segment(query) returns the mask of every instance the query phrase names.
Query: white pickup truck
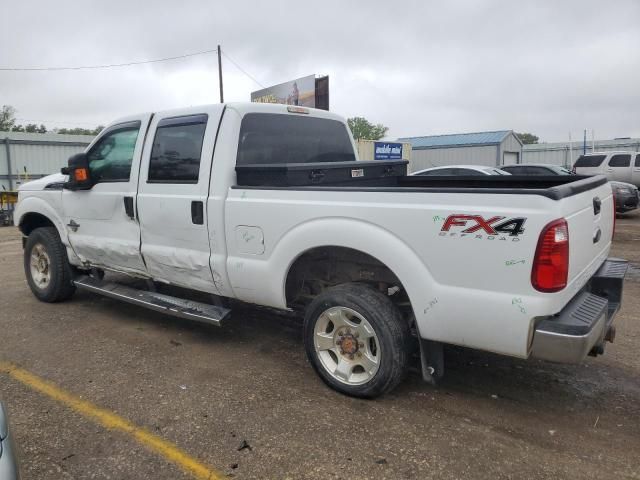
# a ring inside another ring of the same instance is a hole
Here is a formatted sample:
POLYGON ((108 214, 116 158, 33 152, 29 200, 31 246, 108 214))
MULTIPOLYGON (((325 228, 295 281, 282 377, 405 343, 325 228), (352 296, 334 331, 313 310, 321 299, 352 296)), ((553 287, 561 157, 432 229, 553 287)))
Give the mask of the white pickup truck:
POLYGON ((443 375, 442 344, 454 344, 521 358, 532 357, 562 362, 581 362, 587 354, 598 355, 614 337, 613 319, 619 308, 626 261, 608 258, 615 221, 612 189, 604 177, 413 177, 393 174, 394 165, 379 173, 374 162, 357 162, 353 141, 343 118, 328 112, 284 105, 225 104, 143 114, 120 119, 104 129, 83 154, 73 156, 64 172, 21 185, 14 221, 24 235, 24 270, 35 297, 46 302, 66 301, 79 288, 189 319, 220 325, 230 317, 229 299, 304 313, 304 345, 311 364, 322 379, 334 389, 353 396, 374 397, 394 388, 403 378, 414 353, 419 353, 424 379, 434 381, 443 375), (276 181, 278 172, 296 176, 289 184, 276 181), (332 172, 349 171, 348 180, 334 181, 332 172), (114 281, 111 277, 132 278, 130 282, 114 281), (371 174, 384 180, 366 181, 371 174))

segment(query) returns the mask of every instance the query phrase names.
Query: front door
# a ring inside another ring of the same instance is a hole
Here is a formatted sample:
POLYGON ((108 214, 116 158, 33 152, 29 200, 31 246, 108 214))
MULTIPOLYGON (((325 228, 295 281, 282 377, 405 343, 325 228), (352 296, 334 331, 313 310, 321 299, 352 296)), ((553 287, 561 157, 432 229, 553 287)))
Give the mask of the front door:
POLYGON ((142 160, 137 202, 140 221, 142 251, 148 271, 155 280, 210 293, 218 293, 213 277, 210 261, 211 254, 206 210, 213 153, 217 129, 223 109, 222 105, 204 107, 196 112, 191 109, 156 114, 151 124, 142 160))
POLYGON ((90 174, 96 183, 90 190, 76 191, 64 190, 62 196, 62 205, 70 243, 74 251, 82 261, 97 267, 103 266, 127 272, 145 272, 145 266, 140 253, 140 229, 135 216, 135 202, 138 179, 138 166, 144 142, 144 135, 151 115, 146 115, 127 119, 106 129, 90 147, 87 152, 90 174))
POLYGON ((630 183, 631 179, 631 154, 614 154, 609 160, 606 172, 607 177, 611 180, 630 183))

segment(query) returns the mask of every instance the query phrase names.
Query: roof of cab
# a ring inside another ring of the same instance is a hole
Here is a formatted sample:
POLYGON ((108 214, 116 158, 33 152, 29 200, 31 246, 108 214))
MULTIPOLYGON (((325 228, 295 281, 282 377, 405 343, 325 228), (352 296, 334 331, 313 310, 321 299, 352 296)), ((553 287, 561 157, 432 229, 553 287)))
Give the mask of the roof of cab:
MULTIPOLYGON (((224 107, 235 111, 242 116, 248 113, 271 113, 275 114, 306 115, 314 117, 325 118, 335 120, 346 124, 346 120, 341 116, 328 111, 307 107, 302 107, 290 105, 249 102, 231 102, 223 104, 224 107), (288 107, 303 108, 307 113, 289 111, 288 107)), ((204 105, 192 106, 165 110, 153 112, 145 112, 116 119, 107 125, 110 126, 129 121, 134 120, 143 116, 160 114, 164 116, 168 114, 175 114, 176 116, 200 114, 222 104, 206 104, 204 105)))

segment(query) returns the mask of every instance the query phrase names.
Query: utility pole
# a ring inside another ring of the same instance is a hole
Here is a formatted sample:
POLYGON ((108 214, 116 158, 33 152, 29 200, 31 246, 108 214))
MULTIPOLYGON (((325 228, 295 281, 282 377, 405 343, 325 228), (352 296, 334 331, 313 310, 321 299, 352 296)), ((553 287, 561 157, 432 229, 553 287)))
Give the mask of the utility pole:
POLYGON ((221 49, 219 44, 217 47, 218 67, 219 77, 220 103, 224 103, 223 86, 222 72, 221 53, 221 49))

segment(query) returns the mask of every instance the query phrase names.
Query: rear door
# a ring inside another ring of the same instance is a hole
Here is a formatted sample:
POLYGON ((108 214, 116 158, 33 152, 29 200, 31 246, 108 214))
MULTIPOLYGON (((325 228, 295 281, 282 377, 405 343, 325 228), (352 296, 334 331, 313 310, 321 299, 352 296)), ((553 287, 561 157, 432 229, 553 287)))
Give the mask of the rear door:
POLYGON ((140 228, 135 216, 135 200, 138 181, 139 165, 145 135, 151 115, 143 115, 125 119, 105 129, 89 148, 87 154, 91 176, 97 183, 89 190, 77 191, 63 190, 62 202, 65 221, 71 246, 80 259, 95 266, 103 266, 129 272, 145 272, 145 266, 140 253, 140 228))
POLYGON ((194 110, 180 110, 156 114, 151 124, 142 160, 138 193, 138 212, 140 220, 142 253, 149 273, 156 280, 188 288, 214 293, 218 293, 213 277, 209 259, 211 255, 206 210, 214 145, 219 122, 224 106, 216 105, 194 110))
POLYGON ((607 177, 612 180, 623 182, 631 182, 631 154, 615 154, 610 157, 607 166, 605 170, 607 177))

